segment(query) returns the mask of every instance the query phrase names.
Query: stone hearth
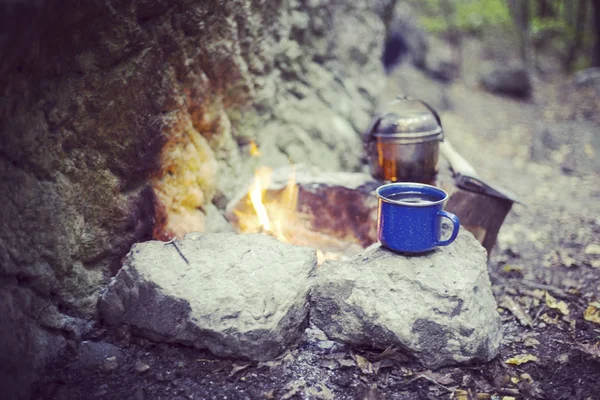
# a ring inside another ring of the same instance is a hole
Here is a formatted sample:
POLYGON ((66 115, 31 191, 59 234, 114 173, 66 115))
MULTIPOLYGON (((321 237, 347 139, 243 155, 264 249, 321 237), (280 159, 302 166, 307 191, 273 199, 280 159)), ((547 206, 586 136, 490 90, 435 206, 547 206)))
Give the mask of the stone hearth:
POLYGON ((497 354, 501 338, 501 326, 487 273, 486 252, 470 233, 463 230, 452 245, 438 249, 425 256, 410 257, 394 254, 375 245, 347 261, 328 261, 317 269, 315 250, 282 243, 271 237, 257 234, 190 234, 183 240, 169 244, 153 241, 136 245, 130 253, 124 267, 110 283, 100 302, 101 313, 106 322, 119 329, 125 326, 137 335, 159 342, 177 343, 208 349, 215 355, 258 361, 273 359, 296 340, 310 318, 311 322, 325 332, 330 339, 358 346, 377 349, 396 348, 414 355, 425 365, 432 368, 473 361, 488 361, 497 354))

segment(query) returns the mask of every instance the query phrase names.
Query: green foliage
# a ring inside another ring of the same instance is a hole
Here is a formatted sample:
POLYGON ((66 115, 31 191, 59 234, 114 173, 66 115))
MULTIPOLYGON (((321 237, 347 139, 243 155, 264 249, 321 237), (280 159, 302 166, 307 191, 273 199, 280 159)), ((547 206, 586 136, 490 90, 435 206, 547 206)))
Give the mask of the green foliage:
POLYGON ((472 30, 477 31, 489 25, 503 25, 511 23, 511 16, 504 0, 461 0, 456 3, 456 24, 460 30, 472 30))
POLYGON ((564 20, 560 20, 547 18, 539 18, 537 17, 532 19, 531 26, 531 33, 534 37, 542 35, 546 32, 553 32, 560 33, 567 36, 569 40, 574 36, 574 31, 564 20))
POLYGON ((489 26, 494 26, 507 25, 511 23, 511 17, 505 0, 433 0, 425 2, 413 0, 413 5, 423 10, 424 15, 421 19, 421 23, 426 30, 435 33, 443 32, 449 28, 458 28, 459 30, 471 32, 479 32, 483 29, 489 26))

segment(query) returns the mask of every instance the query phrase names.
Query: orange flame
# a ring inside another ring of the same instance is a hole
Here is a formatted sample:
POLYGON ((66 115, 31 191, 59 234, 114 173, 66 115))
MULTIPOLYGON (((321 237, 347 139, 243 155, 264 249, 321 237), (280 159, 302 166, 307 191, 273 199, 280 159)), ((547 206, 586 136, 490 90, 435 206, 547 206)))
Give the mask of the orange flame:
POLYGON ((254 180, 248 192, 248 198, 253 210, 247 211, 234 210, 240 231, 245 232, 260 232, 271 235, 283 242, 290 243, 286 229, 293 227, 298 196, 298 188, 295 177, 295 169, 292 170, 286 186, 283 191, 276 196, 271 196, 267 199, 265 195, 272 180, 273 169, 266 167, 260 167, 255 172, 254 180))
POLYGON ((297 210, 299 191, 299 187, 296 180, 296 168, 292 166, 286 185, 283 189, 269 189, 273 176, 273 169, 263 166, 255 170, 255 176, 246 196, 237 205, 233 212, 236 217, 237 232, 269 234, 282 242, 315 248, 319 266, 326 260, 334 260, 342 258, 347 251, 356 254, 361 247, 312 230, 310 224, 304 215, 297 210))
POLYGON ((260 150, 255 141, 251 140, 253 141, 250 141, 249 150, 249 152, 252 157, 257 157, 261 156, 260 150))
POLYGON ((249 197, 259 222, 259 226, 263 228, 268 233, 271 229, 270 219, 262 199, 267 187, 271 180, 272 170, 265 167, 260 167, 255 173, 255 179, 249 191, 249 197))

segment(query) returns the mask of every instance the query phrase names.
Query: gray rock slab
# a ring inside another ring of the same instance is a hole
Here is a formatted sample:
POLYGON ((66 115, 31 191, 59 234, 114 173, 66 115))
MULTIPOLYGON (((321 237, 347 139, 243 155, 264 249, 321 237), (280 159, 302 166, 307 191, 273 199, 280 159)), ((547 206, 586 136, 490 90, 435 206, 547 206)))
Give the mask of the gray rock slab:
POLYGON ((110 360, 114 360, 115 364, 118 365, 122 364, 125 358, 125 355, 119 347, 113 344, 106 342, 85 341, 80 344, 77 361, 76 359, 75 364, 78 368, 84 369, 103 368, 110 364, 110 360))
POLYGON ((509 95, 517 97, 527 97, 531 94, 532 86, 530 77, 525 67, 518 65, 510 65, 506 66, 497 64, 499 65, 487 65, 484 71, 481 75, 481 82, 484 88, 491 92, 509 95))
POLYGON ((595 86, 600 87, 600 67, 592 67, 576 72, 573 76, 572 80, 576 86, 582 87, 589 86, 595 86))
POLYGON ((135 333, 155 341, 177 343, 209 349, 214 355, 255 360, 272 359, 297 338, 307 318, 308 310, 308 296, 317 263, 314 250, 282 243, 271 237, 258 234, 237 235, 232 233, 204 234, 192 233, 176 244, 189 263, 185 261, 172 244, 154 241, 134 245, 125 262, 124 266, 110 283, 99 304, 101 315, 111 325, 129 325, 135 333))
POLYGON ((496 356, 501 340, 501 323, 492 292, 487 270, 485 250, 468 231, 461 230, 454 243, 421 256, 404 256, 390 252, 377 244, 370 247, 363 253, 347 261, 329 261, 320 267, 311 295, 311 321, 331 339, 353 345, 384 349, 389 346, 400 348, 413 354, 427 367, 432 368, 474 361, 488 361, 496 356))

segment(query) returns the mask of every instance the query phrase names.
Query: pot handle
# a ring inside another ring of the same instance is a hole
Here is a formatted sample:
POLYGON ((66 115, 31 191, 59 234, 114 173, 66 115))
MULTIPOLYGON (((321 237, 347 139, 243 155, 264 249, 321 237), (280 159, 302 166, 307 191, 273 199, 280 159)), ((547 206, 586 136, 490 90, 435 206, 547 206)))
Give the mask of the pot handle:
POLYGON ((456 238, 460 227, 460 223, 456 215, 451 213, 441 210, 436 213, 440 216, 447 218, 451 220, 453 224, 453 230, 451 235, 449 239, 445 240, 436 240, 436 246, 446 246, 452 243, 456 238))
POLYGON ((363 147, 364 149, 366 154, 368 154, 368 147, 370 143, 374 140, 373 135, 373 131, 376 130, 379 125, 380 121, 381 123, 382 116, 380 115, 373 118, 368 128, 363 136, 363 147))
MULTIPOLYGON (((419 102, 425 106, 434 116, 439 126, 443 129, 441 119, 438 114, 436 110, 430 105, 426 102, 422 100, 413 98, 409 96, 404 95, 400 95, 395 99, 399 100, 410 101, 414 101, 419 102)), ((442 136, 442 140, 443 142, 443 138, 442 136)))

